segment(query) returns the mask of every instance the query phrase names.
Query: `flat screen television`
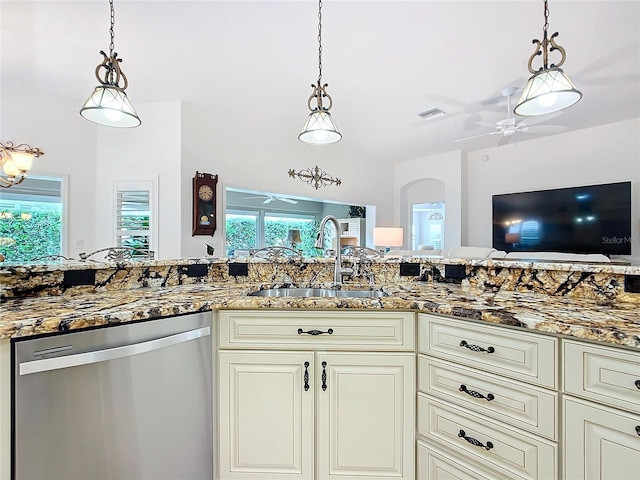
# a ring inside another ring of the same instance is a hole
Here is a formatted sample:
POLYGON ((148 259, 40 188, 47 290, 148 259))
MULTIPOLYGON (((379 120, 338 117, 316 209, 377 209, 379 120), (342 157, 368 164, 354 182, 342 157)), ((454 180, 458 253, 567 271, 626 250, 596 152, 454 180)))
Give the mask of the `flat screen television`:
POLYGON ((493 219, 493 247, 507 252, 522 251, 562 252, 571 253, 598 253, 606 255, 631 255, 631 182, 614 183, 516 193, 493 195, 492 199, 493 219))

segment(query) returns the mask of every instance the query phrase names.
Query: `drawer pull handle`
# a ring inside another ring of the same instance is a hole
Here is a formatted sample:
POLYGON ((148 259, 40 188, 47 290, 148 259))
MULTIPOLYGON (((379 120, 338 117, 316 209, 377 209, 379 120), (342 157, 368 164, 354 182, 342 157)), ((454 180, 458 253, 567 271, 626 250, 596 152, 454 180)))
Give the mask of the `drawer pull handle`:
POLYGON ((492 449, 494 446, 492 442, 487 442, 486 445, 483 444, 479 441, 471 437, 466 436, 465 432, 464 430, 460 430, 458 434, 458 437, 462 438, 472 445, 484 448, 488 450, 492 449))
POLYGON ((640 380, 635 380, 635 385, 640 391, 640 380))
POLYGON ((464 347, 476 352, 481 352, 494 353, 495 351, 494 347, 490 346, 486 348, 486 349, 477 345, 469 344, 464 340, 463 340, 459 343, 460 347, 464 347))
POLYGON ((307 391, 308 391, 310 387, 309 384, 309 375, 308 368, 310 364, 307 360, 306 362, 304 362, 305 371, 304 374, 304 390, 307 391))
POLYGON ((321 374, 322 382, 322 390, 325 391, 326 391, 327 387, 327 382, 326 384, 327 378, 326 369, 327 363, 328 362, 324 361, 322 363, 322 376, 321 374))
POLYGON ((489 393, 486 396, 476 391, 467 389, 467 387, 463 384, 459 386, 459 391, 463 392, 473 397, 481 399, 487 399, 485 400, 490 401, 495 398, 493 394, 489 393))
POLYGON ((635 427, 636 432, 638 435, 639 437, 640 435, 640 425, 639 425, 635 427))
POLYGON ((305 334, 313 335, 315 336, 327 333, 329 335, 333 334, 333 329, 329 328, 328 331, 324 332, 320 330, 313 330, 305 331, 304 332, 302 328, 298 328, 297 332, 299 335, 304 333, 305 334))

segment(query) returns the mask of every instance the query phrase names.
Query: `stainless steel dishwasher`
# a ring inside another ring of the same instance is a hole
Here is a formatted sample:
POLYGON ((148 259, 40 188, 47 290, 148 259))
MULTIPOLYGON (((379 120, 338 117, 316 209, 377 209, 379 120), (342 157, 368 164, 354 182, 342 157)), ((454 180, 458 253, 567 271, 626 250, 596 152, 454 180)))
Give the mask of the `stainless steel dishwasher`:
POLYGON ((160 480, 213 479, 212 336, 212 312, 208 312, 13 342, 13 386, 12 411, 13 479, 18 480, 86 480, 97 479, 160 480))

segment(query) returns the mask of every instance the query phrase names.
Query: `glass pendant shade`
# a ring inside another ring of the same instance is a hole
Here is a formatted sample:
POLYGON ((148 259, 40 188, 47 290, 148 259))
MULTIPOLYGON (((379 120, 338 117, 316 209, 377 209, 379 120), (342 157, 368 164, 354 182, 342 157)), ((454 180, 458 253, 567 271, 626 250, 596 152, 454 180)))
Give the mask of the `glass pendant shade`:
POLYGON ((21 171, 18 168, 13 160, 14 159, 10 157, 8 158, 7 158, 2 166, 3 172, 9 177, 17 177, 21 175, 21 171))
POLYGON ((96 87, 79 112, 85 119, 105 126, 126 128, 139 126, 141 121, 123 89, 106 85, 101 85, 96 87))
POLYGON ((13 151, 11 155, 13 162, 12 162, 19 171, 23 172, 27 172, 32 168, 35 155, 27 152, 17 151, 13 151))
POLYGON ((342 137, 335 124, 329 112, 325 111, 317 110, 310 113, 302 132, 298 136, 299 140, 305 143, 317 145, 327 144, 331 144, 339 141, 342 137))
POLYGON ((582 93, 576 89, 573 83, 559 67, 552 67, 536 73, 529 79, 515 108, 514 113, 521 116, 535 116, 544 115, 558 111, 573 105, 581 99, 582 93))

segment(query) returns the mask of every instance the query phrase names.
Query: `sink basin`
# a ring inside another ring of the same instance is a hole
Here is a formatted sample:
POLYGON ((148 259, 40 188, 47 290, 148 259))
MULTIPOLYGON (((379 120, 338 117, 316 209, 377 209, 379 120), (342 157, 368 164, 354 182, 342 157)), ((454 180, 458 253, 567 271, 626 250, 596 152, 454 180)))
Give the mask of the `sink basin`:
POLYGON ((372 290, 339 290, 319 288, 276 288, 274 289, 265 289, 252 292, 247 295, 252 296, 275 297, 331 297, 352 298, 356 297, 363 298, 376 298, 385 297, 390 294, 382 291, 372 290))

